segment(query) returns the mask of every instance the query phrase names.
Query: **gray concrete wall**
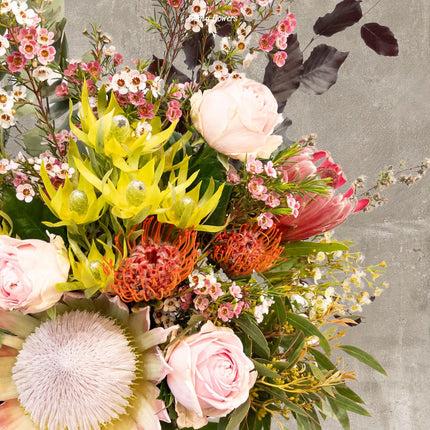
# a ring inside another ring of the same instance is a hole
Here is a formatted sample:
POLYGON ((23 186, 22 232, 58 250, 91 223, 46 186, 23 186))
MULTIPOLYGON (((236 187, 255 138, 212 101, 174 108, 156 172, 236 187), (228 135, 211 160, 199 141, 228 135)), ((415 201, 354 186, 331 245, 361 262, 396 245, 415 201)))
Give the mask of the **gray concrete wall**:
MULTIPOLYGON (((399 40, 400 54, 398 58, 380 57, 364 45, 359 38, 359 27, 355 26, 329 39, 322 37, 318 42, 332 44, 342 51, 351 51, 340 72, 338 83, 325 94, 319 97, 297 92, 287 106, 288 115, 293 121, 289 136, 299 137, 313 132, 319 134, 319 148, 329 149, 352 181, 359 174, 366 174, 372 181, 385 165, 396 164, 403 159, 410 165, 430 155, 429 137, 430 133, 429 117, 430 107, 429 54, 430 4, 427 0, 416 0, 406 3, 401 0, 382 0, 362 22, 376 22, 390 27, 399 40)), ((357 368, 359 383, 353 386, 365 400, 373 418, 353 417, 351 429, 356 430, 427 430, 430 412, 430 323, 429 192, 430 176, 421 182, 409 188, 399 185, 389 193, 390 200, 387 205, 368 214, 359 214, 350 218, 335 234, 340 239, 350 239, 359 244, 356 248, 364 251, 369 265, 384 259, 388 265, 386 279, 392 286, 371 305, 365 308, 364 322, 350 332, 345 342, 362 347, 377 357, 388 372, 387 378, 349 359, 350 368, 357 368)), ((99 0, 92 2, 81 0, 66 0, 71 57, 78 57, 86 48, 85 41, 78 33, 95 20, 113 37, 115 46, 129 58, 148 57, 154 52, 161 55, 161 47, 154 36, 146 33, 144 23, 137 17, 151 12, 151 2, 147 0, 99 0)), ((298 17, 299 38, 303 44, 309 40, 315 19, 335 6, 337 0, 299 0, 290 7, 298 17)), ((335 422, 327 422, 324 428, 329 430, 341 428, 335 422)), ((376 1, 366 1, 361 4, 366 11, 376 1)), ((259 75, 255 68, 252 75, 259 75)))

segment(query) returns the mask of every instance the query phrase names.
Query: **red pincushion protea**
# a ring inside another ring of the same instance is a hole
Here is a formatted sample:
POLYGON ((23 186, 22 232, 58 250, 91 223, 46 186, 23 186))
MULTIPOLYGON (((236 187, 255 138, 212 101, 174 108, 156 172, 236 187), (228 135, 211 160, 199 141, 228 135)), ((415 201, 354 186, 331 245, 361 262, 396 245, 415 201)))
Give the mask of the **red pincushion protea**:
POLYGON ((335 164, 328 151, 313 152, 311 148, 303 148, 298 155, 289 159, 284 168, 284 172, 290 182, 298 177, 302 179, 308 176, 318 176, 322 178, 331 178, 330 186, 334 190, 328 195, 316 195, 300 197, 296 197, 300 204, 299 213, 297 217, 285 215, 279 217, 276 226, 282 233, 282 241, 294 241, 306 239, 312 236, 326 232, 336 227, 345 221, 350 214, 361 210, 368 204, 369 200, 365 199, 357 201, 351 198, 354 191, 353 186, 344 194, 336 194, 335 190, 344 184, 346 180, 341 168, 335 164), (323 160, 319 165, 315 164, 323 160))
POLYGON ((234 231, 223 232, 217 236, 212 252, 212 257, 222 268, 227 273, 231 276, 243 276, 251 274, 253 271, 262 272, 271 268, 279 258, 283 248, 280 244, 281 236, 276 228, 272 228, 263 232, 257 224, 252 225, 247 224, 243 224, 238 232, 234 231))
MULTIPOLYGON (((198 245, 196 241, 197 232, 186 231, 177 233, 173 240, 173 225, 159 223, 148 217, 142 224, 142 232, 138 241, 134 240, 130 243, 130 238, 135 230, 131 231, 127 239, 128 256, 122 259, 114 274, 114 282, 110 285, 111 293, 117 294, 125 302, 139 301, 160 300, 171 295, 177 285, 191 273, 198 258, 198 245)), ((121 249, 118 238, 115 243, 121 249)))

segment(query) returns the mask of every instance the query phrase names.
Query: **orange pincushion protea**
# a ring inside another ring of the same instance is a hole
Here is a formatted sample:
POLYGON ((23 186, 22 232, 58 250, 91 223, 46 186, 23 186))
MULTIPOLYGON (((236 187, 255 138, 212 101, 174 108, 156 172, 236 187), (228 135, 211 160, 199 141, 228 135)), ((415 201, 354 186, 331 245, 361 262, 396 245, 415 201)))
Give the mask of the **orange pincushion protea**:
MULTIPOLYGON (((130 241, 130 237, 135 231, 131 231, 127 238, 127 246, 129 253, 127 257, 123 258, 114 273, 114 282, 110 285, 111 293, 116 294, 125 302, 139 301, 160 300, 171 295, 176 286, 191 273, 198 258, 198 245, 196 241, 197 232, 186 231, 178 233, 170 243, 173 226, 168 224, 162 224, 148 217, 142 224, 143 231, 138 240, 130 241)), ((116 245, 121 248, 117 237, 116 245)))
POLYGON ((221 233, 217 238, 214 245, 212 253, 212 258, 221 266, 224 271, 233 276, 237 276, 250 275, 253 271, 262 272, 272 267, 278 259, 284 248, 280 245, 281 235, 275 227, 263 232, 257 224, 252 225, 247 224, 243 224, 238 232, 232 231, 221 233))

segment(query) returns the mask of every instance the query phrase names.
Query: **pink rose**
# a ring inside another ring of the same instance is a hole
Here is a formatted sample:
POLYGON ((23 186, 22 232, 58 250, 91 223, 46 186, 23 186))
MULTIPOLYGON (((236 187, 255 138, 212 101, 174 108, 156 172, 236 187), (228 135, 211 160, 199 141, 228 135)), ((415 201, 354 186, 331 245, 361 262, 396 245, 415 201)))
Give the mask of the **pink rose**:
POLYGON ((241 79, 228 79, 218 84, 212 89, 194 94, 191 100, 191 116, 195 127, 202 135, 210 146, 219 152, 242 161, 246 159, 246 154, 262 158, 268 158, 273 151, 282 143, 282 136, 271 135, 276 125, 282 120, 282 116, 277 113, 278 106, 276 100, 267 86, 246 78, 241 79))
POLYGON ((55 284, 67 281, 70 265, 66 255, 63 242, 59 236, 53 239, 51 243, 35 239, 21 240, 2 235, 0 235, 0 308, 7 310, 19 310, 25 313, 36 313, 47 309, 56 303, 61 297, 62 293, 56 291, 55 284))
POLYGON ((167 354, 167 360, 173 371, 167 376, 167 383, 177 402, 178 424, 179 428, 191 426, 198 429, 207 423, 206 417, 223 417, 246 401, 249 395, 249 391, 255 383, 257 375, 252 362, 244 353, 242 343, 230 328, 217 327, 211 322, 206 322, 199 333, 186 337, 174 344, 167 354))

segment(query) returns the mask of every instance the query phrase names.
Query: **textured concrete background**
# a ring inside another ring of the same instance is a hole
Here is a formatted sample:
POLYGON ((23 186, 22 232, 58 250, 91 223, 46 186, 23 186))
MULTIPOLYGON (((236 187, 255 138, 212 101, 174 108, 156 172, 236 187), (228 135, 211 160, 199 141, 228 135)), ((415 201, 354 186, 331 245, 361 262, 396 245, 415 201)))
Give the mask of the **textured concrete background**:
MULTIPOLYGON (((400 54, 398 58, 380 57, 364 45, 359 36, 358 25, 328 39, 322 36, 317 42, 331 44, 341 51, 350 51, 349 57, 341 68, 338 83, 322 96, 309 96, 299 91, 292 97, 287 107, 287 114, 294 121, 289 133, 292 139, 314 132, 318 134, 320 148, 329 149, 352 181, 359 174, 368 175, 370 185, 380 170, 388 164, 396 164, 404 158, 409 166, 430 155, 430 127, 428 119, 430 110, 429 52, 430 4, 427 0, 416 0, 406 3, 401 0, 382 0, 361 22, 376 22, 390 27, 399 40, 400 54)), ((354 215, 335 234, 340 239, 350 239, 359 244, 355 249, 365 252, 367 264, 376 264, 384 258, 388 265, 386 279, 392 286, 371 305, 366 307, 364 322, 350 331, 345 343, 360 346, 377 357, 388 372, 387 378, 350 359, 344 361, 358 371, 359 384, 353 386, 366 402, 372 418, 352 416, 352 430, 429 430, 430 402, 430 350, 429 193, 430 178, 426 177, 418 184, 409 188, 400 185, 389 191, 389 204, 370 213, 354 215)), ((161 46, 153 35, 145 32, 145 25, 139 17, 152 11, 150 0, 100 0, 89 3, 83 0, 66 0, 67 27, 72 57, 77 57, 88 48, 79 33, 86 26, 96 21, 114 38, 114 46, 128 58, 149 57, 153 52, 161 54, 161 46)), ((304 47, 312 36, 312 25, 316 19, 334 8, 338 0, 298 0, 290 7, 298 17, 299 39, 304 47)), ((341 428, 335 422, 327 421, 323 429, 332 430, 341 428)), ((363 10, 368 10, 376 1, 364 1, 363 10)), ((252 71, 252 77, 261 74, 257 64, 252 71)))

